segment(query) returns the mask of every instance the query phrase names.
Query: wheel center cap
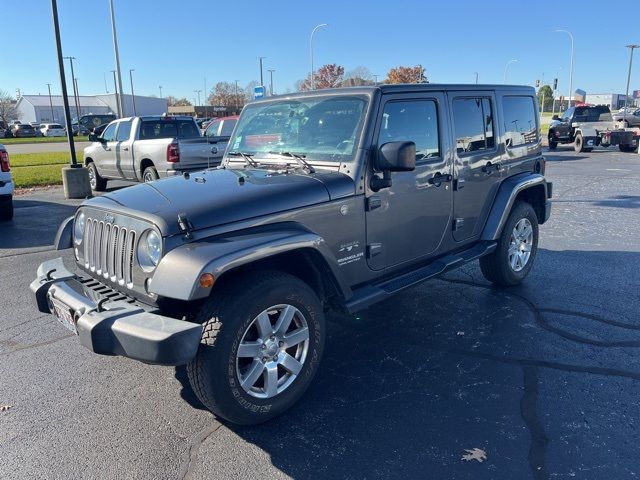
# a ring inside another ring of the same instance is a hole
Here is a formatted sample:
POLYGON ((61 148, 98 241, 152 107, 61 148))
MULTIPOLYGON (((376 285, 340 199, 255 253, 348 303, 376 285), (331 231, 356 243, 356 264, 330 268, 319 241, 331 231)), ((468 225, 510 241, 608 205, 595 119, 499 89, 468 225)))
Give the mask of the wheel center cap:
POLYGON ((268 339, 265 343, 265 353, 270 356, 271 356, 275 355, 278 351, 278 343, 274 341, 268 339))

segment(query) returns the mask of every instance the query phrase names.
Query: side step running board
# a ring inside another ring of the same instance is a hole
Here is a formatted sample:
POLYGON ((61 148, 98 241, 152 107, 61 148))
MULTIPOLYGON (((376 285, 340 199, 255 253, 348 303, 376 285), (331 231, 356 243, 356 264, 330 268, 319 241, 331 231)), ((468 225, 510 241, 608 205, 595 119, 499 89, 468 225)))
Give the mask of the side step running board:
POLYGON ((463 265, 471 261, 493 252, 498 245, 495 241, 481 242, 466 250, 439 258, 424 266, 376 284, 363 287, 355 290, 352 298, 346 304, 347 310, 351 313, 364 309, 400 291, 418 284, 424 281, 463 265))

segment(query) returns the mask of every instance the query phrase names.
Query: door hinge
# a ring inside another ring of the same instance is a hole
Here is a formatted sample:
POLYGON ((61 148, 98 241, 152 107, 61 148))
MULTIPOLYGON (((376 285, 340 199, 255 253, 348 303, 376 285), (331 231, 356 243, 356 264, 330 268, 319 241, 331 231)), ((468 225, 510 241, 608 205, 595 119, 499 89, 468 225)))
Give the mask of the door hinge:
POLYGON ((366 211, 371 211, 381 207, 382 203, 381 197, 377 196, 372 196, 367 199, 366 207, 366 211))
POLYGON ((455 218, 452 227, 453 227, 453 231, 457 231, 461 229, 464 225, 464 218, 455 218))
POLYGON ((382 244, 380 243, 372 243, 367 246, 367 258, 372 258, 382 253, 382 244))

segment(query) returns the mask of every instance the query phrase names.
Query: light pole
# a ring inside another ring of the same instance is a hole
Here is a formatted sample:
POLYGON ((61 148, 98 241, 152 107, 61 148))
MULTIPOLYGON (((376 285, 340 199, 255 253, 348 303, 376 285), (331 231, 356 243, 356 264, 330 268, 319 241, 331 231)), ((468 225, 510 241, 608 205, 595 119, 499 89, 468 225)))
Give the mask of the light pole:
POLYGON ((66 83, 58 17, 57 4, 57 0, 51 0, 52 16, 56 46, 58 66, 63 99, 65 119, 65 123, 67 130, 67 138, 71 160, 70 167, 62 169, 62 177, 64 192, 66 198, 84 198, 91 195, 88 172, 77 162, 74 142, 72 133, 71 118, 67 93, 66 83))
POLYGON ((570 36, 571 44, 571 55, 570 59, 569 82, 569 89, 568 104, 568 108, 572 107, 571 106, 572 94, 572 81, 574 61, 574 39, 572 33, 566 30, 558 29, 553 32, 560 32, 565 33, 570 36))
POLYGON ((52 122, 55 122, 55 118, 52 101, 51 91, 50 86, 52 84, 48 83, 47 82, 48 92, 49 98, 51 111, 52 117, 52 122))
POLYGON ((478 84, 478 80, 479 76, 478 72, 474 72, 475 74, 475 84, 478 84))
POLYGON ((113 74, 114 86, 114 92, 116 100, 116 112, 118 115, 118 117, 122 117, 120 110, 119 94, 118 92, 116 76, 116 70, 111 70, 112 74, 113 74))
POLYGON ((378 76, 380 75, 376 74, 373 74, 374 80, 374 84, 377 85, 378 85, 378 76))
MULTIPOLYGON (((80 99, 78 84, 78 79, 76 76, 74 79, 74 85, 78 101, 77 100, 78 110, 80 114, 81 112, 80 99)), ((80 134, 80 130, 79 115, 78 116, 78 134, 80 134)))
POLYGON ((624 117, 626 117, 628 104, 628 97, 630 81, 634 49, 639 48, 640 48, 640 45, 634 44, 630 44, 625 47, 630 49, 630 53, 629 64, 628 75, 626 87, 625 102, 625 108, 624 113, 625 111, 624 117))
MULTIPOLYGON (((194 90, 194 94, 195 92, 197 95, 197 102, 196 107, 201 104, 201 100, 200 93, 203 91, 201 90, 194 90)), ((195 107, 194 110, 195 112, 195 107)), ((196 114, 197 116, 197 111, 196 114)), ((195 101, 195 98, 194 99, 195 101)))
POLYGON ((239 105, 240 103, 238 93, 238 80, 235 80, 235 95, 236 111, 239 111, 239 105))
POLYGON ((506 85, 508 68, 510 65, 510 64, 518 62, 518 60, 517 59, 513 59, 509 61, 505 64, 503 83, 505 83, 506 85))
POLYGON ((159 86, 158 89, 159 87, 160 96, 161 100, 163 98, 162 95, 162 87, 160 84, 159 86))
POLYGON ((273 96, 273 72, 275 72, 275 70, 273 69, 269 69, 267 70, 270 74, 270 96, 273 96))
POLYGON ((117 95, 116 99, 118 103, 118 116, 121 117, 125 114, 124 109, 122 93, 123 92, 122 83, 120 64, 119 53, 117 41, 117 37, 115 19, 115 13, 113 4, 113 0, 109 0, 110 6, 112 32, 113 44, 114 48, 115 64, 118 82, 118 90, 120 93, 119 98, 117 95))
POLYGON ((129 72, 130 76, 131 92, 132 96, 133 108, 134 116, 138 116, 137 115, 135 100, 134 87, 133 83, 132 72, 136 70, 134 69, 130 69, 129 72))
POLYGON ((312 31, 310 37, 310 57, 311 73, 310 77, 311 81, 311 90, 315 90, 314 67, 313 43, 313 37, 315 33, 319 28, 328 26, 328 24, 324 23, 316 26, 312 31))
POLYGON ((74 61, 75 57, 68 56, 70 57, 63 57, 64 59, 68 59, 70 62, 71 70, 72 84, 74 95, 74 99, 76 110, 78 126, 78 134, 79 132, 79 117, 80 119, 79 111, 78 98, 76 89, 76 85, 73 64, 73 59, 74 61))
POLYGON ((260 86, 264 86, 263 77, 263 59, 268 58, 266 57, 261 56, 257 58, 259 59, 260 76, 260 86))
POLYGON ((105 91, 108 95, 108 92, 109 94, 108 87, 106 79, 106 74, 107 73, 103 72, 103 78, 105 87, 105 91))

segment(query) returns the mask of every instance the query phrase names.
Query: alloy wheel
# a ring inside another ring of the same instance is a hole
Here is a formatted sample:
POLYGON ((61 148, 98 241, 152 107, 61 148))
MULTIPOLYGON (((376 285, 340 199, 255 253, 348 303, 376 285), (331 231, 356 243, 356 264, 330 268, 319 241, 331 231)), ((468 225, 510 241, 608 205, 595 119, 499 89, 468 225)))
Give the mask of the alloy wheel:
POLYGON ((533 245, 533 229, 530 221, 526 218, 521 218, 516 224, 512 232, 510 239, 510 243, 508 251, 508 258, 511 269, 515 272, 520 272, 527 264, 530 258, 533 245))

